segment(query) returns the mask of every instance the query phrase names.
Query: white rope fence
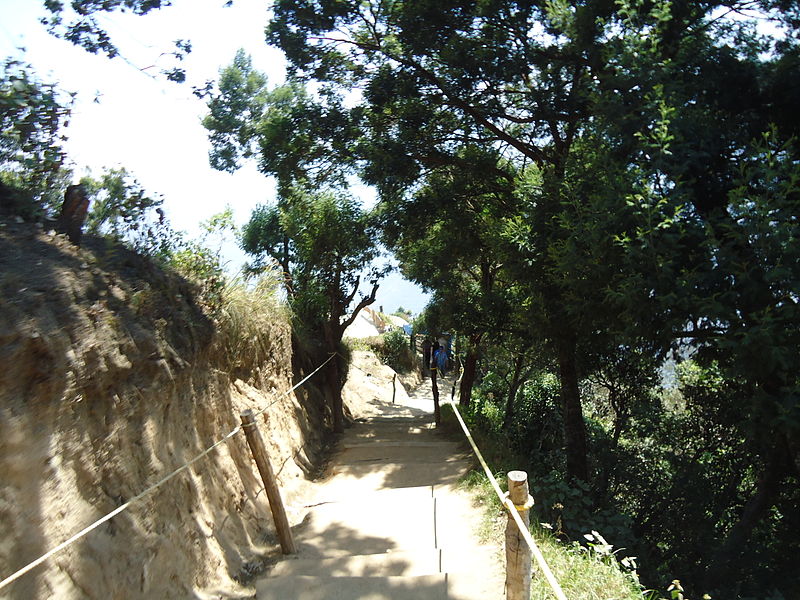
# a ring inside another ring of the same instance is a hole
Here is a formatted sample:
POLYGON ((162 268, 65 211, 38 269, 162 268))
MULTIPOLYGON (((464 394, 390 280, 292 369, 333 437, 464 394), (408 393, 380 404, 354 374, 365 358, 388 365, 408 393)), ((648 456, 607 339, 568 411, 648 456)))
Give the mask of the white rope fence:
MULTIPOLYGON (((0 581, 0 589, 5 587, 46 561, 54 555, 61 551, 150 494, 161 486, 205 457, 222 444, 234 436, 242 430, 242 425, 236 427, 219 440, 181 466, 162 478, 128 501, 75 534, 71 537, 28 564, 11 575, 0 581)), ((256 412, 253 416, 258 416, 262 414, 282 398, 289 395, 304 384, 337 355, 332 354, 329 358, 321 364, 311 373, 287 391, 280 395, 268 405, 256 412)))
POLYGON ((449 402, 460 424, 463 431, 487 476, 496 494, 514 520, 523 538, 531 550, 540 568, 551 588, 557 600, 568 600, 537 545, 530 534, 528 528, 520 517, 514 503, 503 493, 472 436, 457 407, 456 402, 449 402))

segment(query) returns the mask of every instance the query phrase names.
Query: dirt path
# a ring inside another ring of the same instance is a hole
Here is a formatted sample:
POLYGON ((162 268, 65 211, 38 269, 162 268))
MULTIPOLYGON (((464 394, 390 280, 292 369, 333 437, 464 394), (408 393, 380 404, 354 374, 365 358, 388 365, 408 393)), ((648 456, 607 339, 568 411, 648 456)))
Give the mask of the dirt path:
POLYGON ((482 517, 469 496, 455 485, 469 468, 471 460, 460 441, 447 437, 434 429, 432 421, 433 402, 428 385, 418 386, 411 394, 395 392, 395 403, 385 399, 386 379, 365 369, 364 376, 377 394, 363 396, 366 413, 341 439, 326 478, 317 485, 306 506, 307 514, 294 531, 299 553, 278 563, 268 575, 256 583, 258 600, 311 600, 336 599, 381 600, 416 599, 489 600, 503 598, 503 580, 497 558, 499 549, 481 544, 474 534, 482 517))

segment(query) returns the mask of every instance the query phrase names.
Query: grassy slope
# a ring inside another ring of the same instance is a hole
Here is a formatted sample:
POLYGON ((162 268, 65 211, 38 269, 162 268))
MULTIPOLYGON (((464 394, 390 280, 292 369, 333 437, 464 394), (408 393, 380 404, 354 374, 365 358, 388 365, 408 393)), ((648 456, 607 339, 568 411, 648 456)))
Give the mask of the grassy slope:
MULTIPOLYGON (((567 544, 561 542, 537 523, 532 528, 533 537, 555 577, 568 598, 578 600, 642 600, 642 593, 634 576, 622 571, 614 558, 585 548, 575 543, 567 544)), ((462 484, 475 496, 475 502, 484 508, 484 518, 481 535, 487 542, 502 547, 507 518, 501 504, 483 471, 479 470, 469 474, 462 484)), ((555 597, 549 585, 534 561, 531 598, 535 600, 548 600, 555 597)), ((448 405, 443 411, 443 426, 455 434, 461 434, 461 429, 448 405)), ((505 477, 496 475, 503 488, 505 477)))

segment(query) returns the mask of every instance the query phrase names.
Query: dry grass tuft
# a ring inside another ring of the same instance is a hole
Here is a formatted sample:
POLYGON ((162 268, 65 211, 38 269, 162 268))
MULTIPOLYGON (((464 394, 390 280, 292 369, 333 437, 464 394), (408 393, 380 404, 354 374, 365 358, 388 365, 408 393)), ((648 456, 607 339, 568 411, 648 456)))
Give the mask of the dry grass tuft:
POLYGON ((285 345, 289 343, 290 323, 289 310, 279 297, 280 281, 271 274, 265 274, 255 281, 248 282, 239 277, 226 283, 222 293, 221 305, 216 315, 218 338, 218 345, 234 371, 250 370, 270 360, 270 354, 277 351, 286 352, 285 345))
MULTIPOLYGON (((583 600, 641 600, 642 596, 641 588, 633 574, 624 572, 613 556, 587 548, 576 543, 563 544, 548 532, 532 524, 533 535, 548 565, 568 598, 579 598, 583 600)), ((531 596, 532 600, 549 600, 554 597, 549 585, 534 562, 531 596)))

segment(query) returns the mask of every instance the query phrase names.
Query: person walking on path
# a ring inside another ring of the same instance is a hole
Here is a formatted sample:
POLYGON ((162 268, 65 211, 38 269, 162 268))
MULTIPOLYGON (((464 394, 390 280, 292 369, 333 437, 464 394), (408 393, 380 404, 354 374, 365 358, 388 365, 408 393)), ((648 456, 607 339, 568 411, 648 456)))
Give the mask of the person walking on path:
POLYGON ((448 364, 449 356, 448 356, 446 340, 440 337, 437 343, 438 348, 433 357, 433 368, 437 369, 438 375, 442 378, 446 376, 448 364))

